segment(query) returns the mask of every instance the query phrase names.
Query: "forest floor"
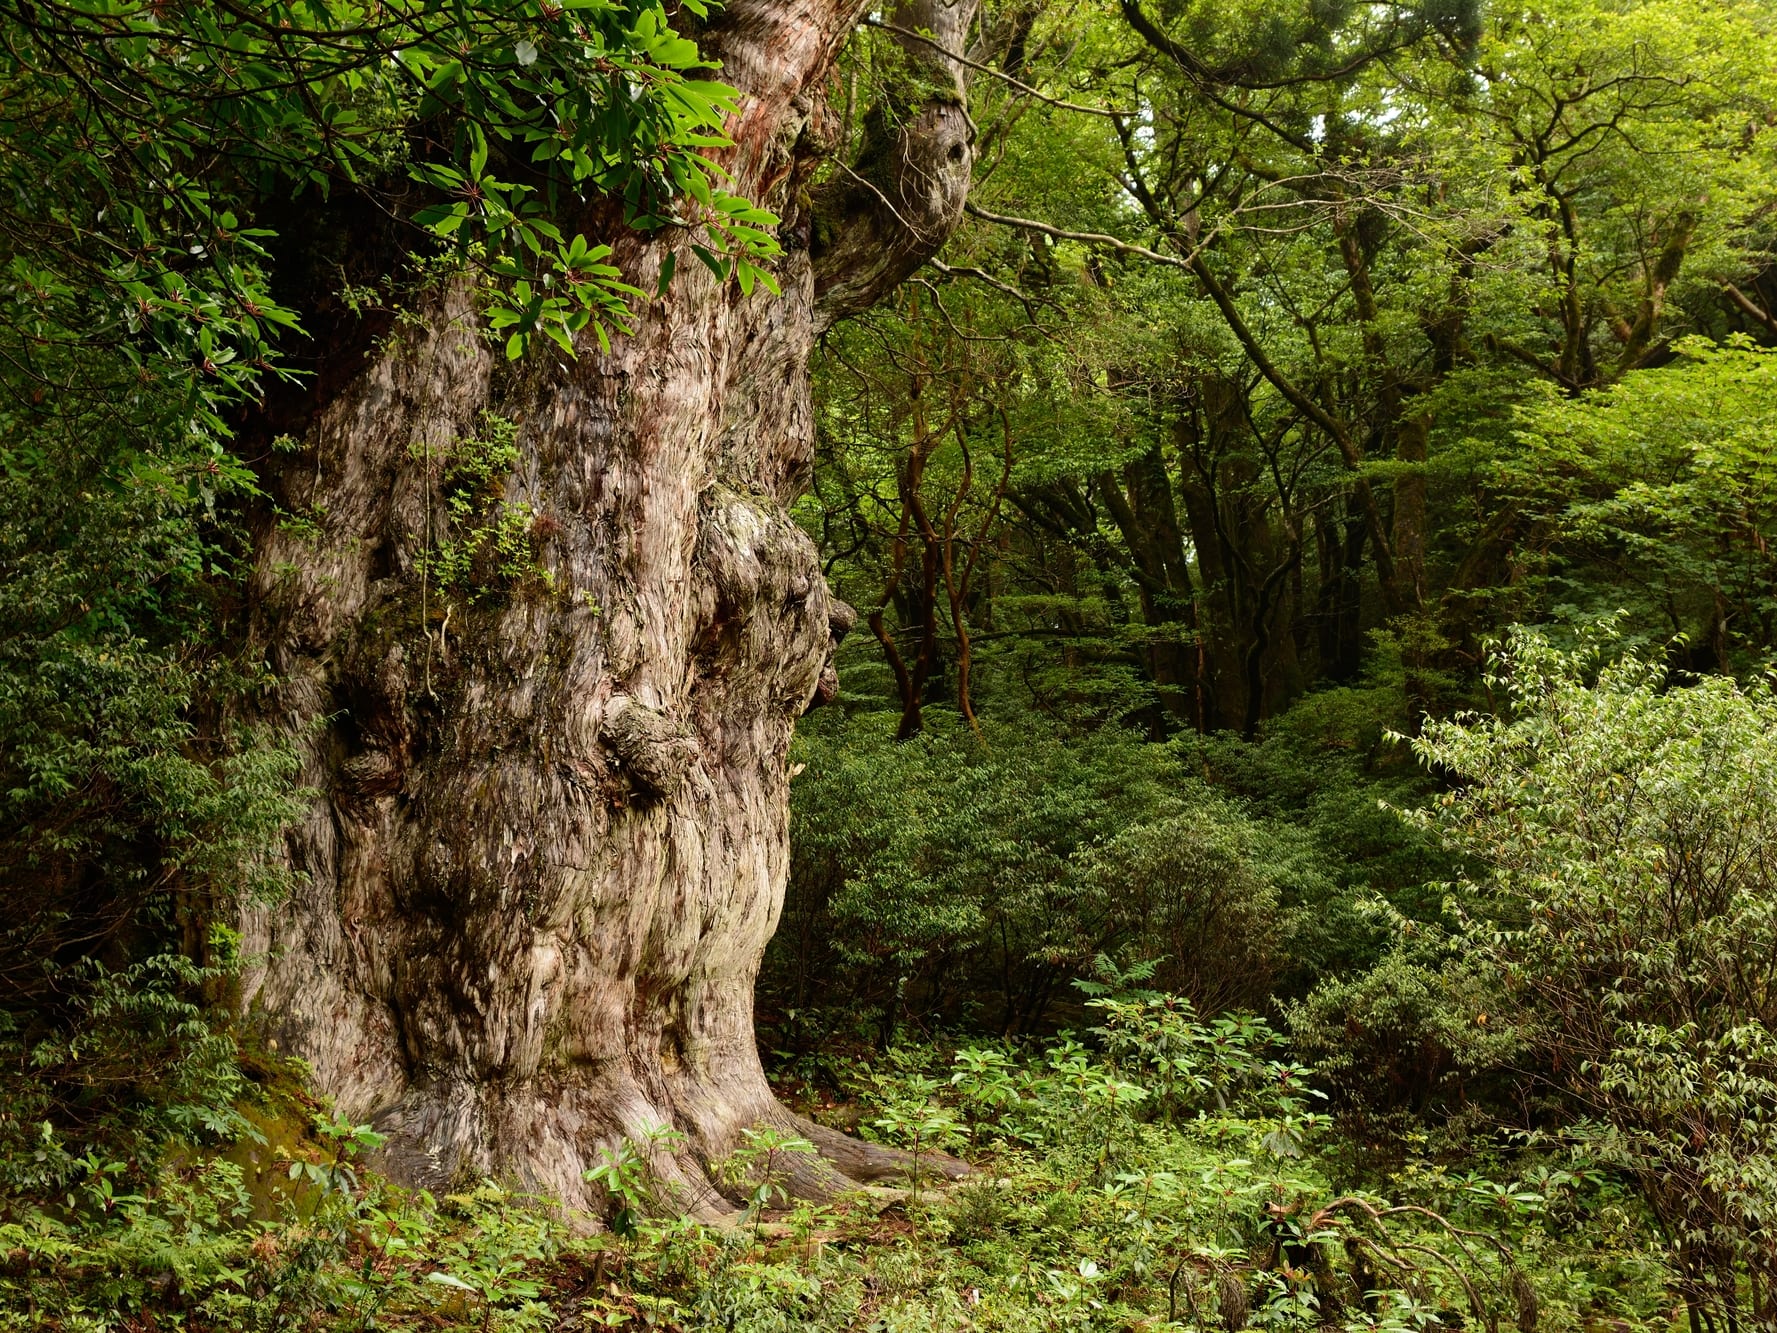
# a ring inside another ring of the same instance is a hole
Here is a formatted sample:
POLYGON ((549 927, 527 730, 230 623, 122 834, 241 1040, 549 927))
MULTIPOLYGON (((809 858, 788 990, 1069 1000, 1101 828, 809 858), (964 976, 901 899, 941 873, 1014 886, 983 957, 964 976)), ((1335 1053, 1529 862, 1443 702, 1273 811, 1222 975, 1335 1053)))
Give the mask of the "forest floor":
MULTIPOLYGON (((1101 1040, 1096 1050, 1064 1036, 1041 1047, 900 1048, 875 1059, 796 1061, 781 1071, 784 1092, 822 1120, 907 1148, 919 1164, 939 1149, 963 1155, 976 1170, 952 1185, 923 1168, 901 1188, 869 1187, 822 1204, 786 1200, 776 1186, 780 1165, 804 1144, 761 1133, 727 1164, 726 1187, 746 1204, 719 1226, 677 1218, 651 1198, 646 1166, 634 1151, 610 1154, 594 1171, 613 1203, 602 1227, 488 1179, 441 1196, 400 1190, 359 1165, 375 1136, 332 1118, 299 1091, 277 1086, 225 1149, 169 1155, 146 1191, 106 1198, 103 1165, 65 1208, 0 1225, 0 1327, 66 1330, 567 1330, 624 1327, 764 1333, 777 1330, 1345 1329, 1613 1330, 1671 1326, 1674 1315, 1659 1262, 1610 1176, 1587 1167, 1583 1143, 1469 1145, 1459 1170, 1445 1145, 1420 1139, 1364 1161, 1259 1042, 1224 1040, 1222 1058, 1182 1080, 1147 1052, 1101 1040), (816 1064, 833 1079, 823 1087, 807 1077, 816 1064)), ((1217 1035, 1198 1023, 1172 1035, 1217 1035)))

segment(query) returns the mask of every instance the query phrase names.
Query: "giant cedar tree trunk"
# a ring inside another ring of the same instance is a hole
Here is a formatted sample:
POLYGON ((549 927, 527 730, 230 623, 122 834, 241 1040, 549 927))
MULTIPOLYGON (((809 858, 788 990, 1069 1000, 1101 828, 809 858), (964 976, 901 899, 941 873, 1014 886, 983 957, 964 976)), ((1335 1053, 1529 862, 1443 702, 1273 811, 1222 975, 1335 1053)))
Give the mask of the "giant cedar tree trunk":
MULTIPOLYGON (((250 919, 249 946, 267 952, 245 999, 347 1114, 391 1135, 382 1163, 400 1178, 435 1185, 474 1171, 509 1174, 570 1204, 596 1203, 580 1176, 600 1146, 671 1127, 684 1141, 651 1153, 678 1206, 706 1215, 724 1207, 704 1169, 755 1123, 795 1129, 815 1139, 828 1161, 798 1167, 794 1187, 811 1195, 898 1168, 898 1157, 794 1120, 771 1096, 754 1046, 754 973, 780 910, 787 865, 788 740, 830 669, 830 633, 850 618, 828 595, 813 546, 785 512, 807 481, 813 453, 807 359, 820 327, 884 294, 942 243, 958 220, 973 158, 959 66, 908 43, 908 86, 869 162, 811 200, 809 176, 831 137, 826 81, 861 8, 854 0, 730 0, 703 44, 744 96, 724 163, 740 189, 783 216, 782 298, 716 283, 678 234, 616 241, 627 278, 652 291, 664 257, 680 249, 676 280, 607 357, 589 346, 575 364, 545 353, 506 367, 461 294, 442 294, 351 379, 312 404, 300 447, 267 476, 279 505, 320 525, 306 536, 267 522, 257 541, 252 620, 278 678, 275 711, 304 747, 306 780, 320 795, 289 845, 305 883, 287 902, 250 919), (489 577, 477 597, 422 589, 422 559, 448 532, 441 469, 492 410, 517 423, 518 464, 503 484, 506 505, 529 504, 536 561, 552 580, 489 577)), ((961 49, 976 0, 919 0, 894 16, 961 49)))

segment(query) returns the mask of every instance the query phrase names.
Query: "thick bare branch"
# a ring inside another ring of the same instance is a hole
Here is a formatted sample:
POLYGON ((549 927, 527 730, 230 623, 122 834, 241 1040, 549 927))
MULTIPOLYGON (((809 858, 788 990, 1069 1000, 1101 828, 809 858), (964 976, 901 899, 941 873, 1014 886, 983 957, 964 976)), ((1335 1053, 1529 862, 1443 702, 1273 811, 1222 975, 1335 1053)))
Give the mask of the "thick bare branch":
POLYGON ((903 0, 880 25, 889 31, 900 49, 900 66, 866 116, 861 152, 814 198, 815 220, 810 239, 816 294, 815 318, 818 331, 877 302, 939 250, 961 221, 973 169, 975 127, 967 112, 967 92, 973 63, 962 56, 979 0, 903 0))

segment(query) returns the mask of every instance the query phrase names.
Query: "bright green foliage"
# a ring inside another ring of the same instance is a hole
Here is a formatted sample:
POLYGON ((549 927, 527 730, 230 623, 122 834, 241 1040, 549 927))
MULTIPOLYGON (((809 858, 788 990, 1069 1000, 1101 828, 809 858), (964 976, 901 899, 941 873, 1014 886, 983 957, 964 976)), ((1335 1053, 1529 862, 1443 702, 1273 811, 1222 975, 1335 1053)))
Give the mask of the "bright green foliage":
MULTIPOLYGON (((1769 3, 1569 0, 1533 6, 1180 3, 991 14, 978 50, 1025 86, 978 77, 970 100, 983 145, 973 221, 896 301, 828 339, 818 371, 822 464, 802 515, 862 623, 840 652, 846 718, 803 725, 790 899, 761 997, 805 1087, 840 1065, 820 1005, 840 998, 903 1023, 1006 1032, 1084 1022, 1060 986, 1027 1010, 1007 998, 1088 966, 1099 942, 1120 969, 1152 961, 1211 1018, 1247 1006, 1287 1020, 1285 1059, 1311 1068, 1336 1129, 1321 1142, 1345 1181, 1376 1188, 1390 1170, 1449 1171, 1493 1153, 1528 1164, 1550 1136, 1589 1153, 1608 1206, 1549 1222, 1601 1261, 1538 1289, 1602 1312, 1627 1291, 1654 1322, 1662 1281, 1707 1319, 1771 1319, 1772 1291, 1747 1277, 1769 1211, 1761 1133, 1777 1097, 1747 1029, 1636 1016, 1651 986, 1523 955, 1523 894, 1487 879, 1583 813, 1624 813, 1577 788, 1545 811, 1533 761, 1523 790, 1500 778, 1493 842, 1397 818, 1477 779, 1436 719, 1511 702, 1484 673, 1485 642, 1517 621, 1572 626, 1621 610, 1623 636, 1680 668, 1754 676, 1777 652, 1770 560, 1773 107, 1777 17, 1769 3), (1596 1035, 1619 1021, 1640 1034, 1614 1057, 1596 1035), (1204 957, 1255 988, 1243 994, 1197 972, 1204 957), (1422 730, 1439 763, 1416 771, 1406 736, 1422 730), (1616 1100, 1664 1117, 1631 1135, 1616 1100), (1648 1217, 1682 1239, 1649 1250, 1648 1217)), ((1568 943, 1625 932, 1624 952, 1744 969, 1749 1003, 1771 952, 1751 888, 1735 935, 1692 937, 1647 888, 1626 906, 1577 900, 1558 921, 1568 943)), ((977 1051, 953 1134, 975 1152, 1012 1093, 1000 1055, 977 1051)), ((1699 706, 1685 725, 1725 747, 1754 724, 1717 724, 1699 706)), ((1614 694, 1623 747, 1661 734, 1614 694)), ((1710 798, 1757 817, 1736 780, 1710 798)), ((1566 741, 1537 749, 1534 765, 1561 763, 1566 741)), ((1726 984, 1699 978, 1691 989, 1714 1004, 1726 984)))
POLYGON ((800 727, 793 757, 805 767, 792 785, 792 868, 783 921, 769 951, 759 997, 787 1043, 816 1047, 827 1023, 842 1022, 886 1040, 900 1021, 958 1023, 1002 1032, 1039 1031, 1070 1010, 1066 982, 1107 952, 1123 963, 1154 960, 1158 984, 1187 995, 1206 1012, 1263 1005, 1267 996, 1300 996, 1329 974, 1369 966, 1393 936, 1388 915, 1363 905, 1374 894, 1412 917, 1436 917, 1442 895, 1424 882, 1452 874, 1457 863, 1378 804, 1378 796, 1414 803, 1427 787, 1406 756, 1386 743, 1374 704, 1393 695, 1385 683, 1370 691, 1327 692, 1303 703, 1259 746, 1224 737, 1156 745, 1115 727, 1078 734, 1039 716, 983 720, 980 738, 934 707, 926 732, 909 742, 893 741, 893 712, 817 713, 800 727))
MULTIPOLYGON (((560 221, 597 197, 641 231, 684 226, 718 278, 769 285, 770 215, 723 192, 708 162, 734 98, 675 24, 702 6, 557 0, 0 3, 0 878, 15 909, 0 933, 0 1307, 32 1327, 343 1328, 1028 1329, 1637 1329, 1769 1327, 1777 1309, 1772 824, 1777 704, 1757 675, 1776 650, 1772 225, 1777 19, 1769 0, 1608 0, 988 5, 973 36, 978 208, 1040 224, 976 218, 884 307, 829 331, 817 361, 818 469, 799 511, 862 625, 838 653, 845 692, 796 739, 791 887, 759 995, 791 1082, 832 1122, 910 1153, 910 1193, 815 1208, 784 1197, 799 1139, 758 1127, 716 1176, 745 1225, 720 1230, 677 1219, 648 1166, 673 1141, 613 1144, 586 1174, 608 1197, 607 1233, 589 1239, 499 1181, 408 1198, 361 1168, 375 1134, 324 1116, 279 1158, 274 1198, 235 1164, 258 1111, 240 1050, 209 1016, 240 963, 216 908, 277 890, 275 836, 294 808, 289 753, 238 727, 266 673, 234 652, 241 508, 257 499, 229 429, 300 335, 296 311, 337 294, 354 312, 450 281, 472 286, 505 353, 619 332, 639 300, 603 245, 560 221), (1559 652, 1575 624, 1616 611, 1642 662, 1559 652), (982 1169, 956 1190, 937 1184, 934 1154, 963 1152, 982 1169), (1517 620, 1570 627, 1515 635, 1489 675, 1482 644, 1517 620), (961 1048, 902 1045, 921 1029, 961 1048)), ((470 437, 418 449, 448 522, 426 535, 420 615, 541 584, 512 423, 489 416, 470 437)), ((858 39, 809 129, 883 138, 851 115, 906 63, 877 31, 858 39)))
MULTIPOLYGON (((1678 0, 1564 0, 1540 6, 1179 4, 1042 9, 1023 28, 1004 19, 981 39, 1059 107, 999 81, 977 79, 972 106, 992 165, 972 195, 980 218, 950 241, 937 271, 825 348, 823 471, 807 516, 833 553, 834 582, 871 620, 880 649, 859 632, 845 649, 856 685, 898 697, 910 731, 924 702, 1039 708, 1075 721, 1132 720, 1151 732, 1235 730, 1250 740, 1308 690, 1361 683, 1378 640, 1399 664, 1396 726, 1468 703, 1480 641, 1512 621, 1614 610, 1641 571, 1535 502, 1565 474, 1511 470, 1524 457, 1514 406, 1665 375, 1691 336, 1770 335, 1769 253, 1777 28, 1769 4, 1678 0), (894 649, 911 668, 905 678, 865 663, 894 649)), ((1687 574, 1685 588, 1649 588, 1650 633, 1718 640, 1716 608, 1687 574)), ((1735 670, 1777 642, 1724 580, 1735 670)))
MULTIPOLYGON (((1190 1059, 1190 1035, 1250 1006, 1287 1033, 1268 1057, 1309 1069, 1330 1119, 1306 1153, 1346 1185, 1391 1194, 1469 1171, 1586 1181, 1589 1205, 1542 1208, 1530 1251, 1587 1250, 1536 1269, 1544 1322, 1607 1315, 1664 1325, 1682 1297, 1706 1320, 1772 1318, 1772 1288, 1748 1265, 1769 1239, 1764 1126, 1777 1103, 1759 1033, 1767 941, 1761 883, 1701 935, 1667 911, 1645 873, 1614 868, 1545 921, 1515 865, 1559 866, 1609 816, 1642 858, 1665 836, 1638 823, 1694 783, 1711 809, 1756 823, 1763 799, 1648 747, 1688 730, 1722 767, 1768 718, 1758 690, 1705 680, 1685 713, 1648 679, 1598 698, 1585 728, 1556 742, 1537 730, 1541 696, 1514 701, 1484 674, 1485 642, 1516 621, 1577 625, 1620 609, 1624 637, 1690 670, 1754 675, 1777 653, 1771 570, 1771 234, 1777 17, 1769 3, 1571 0, 1533 6, 1182 3, 990 13, 977 51, 1026 86, 978 77, 970 101, 981 135, 975 218, 894 302, 830 336, 817 367, 821 462, 801 514, 862 623, 840 651, 843 718, 811 718, 799 736, 791 888, 760 1000, 803 1088, 844 1069, 834 1033, 887 1042, 897 1030, 1020 1032, 1089 1021, 1063 983, 1104 952, 1118 970, 1157 964, 1157 987, 1188 994, 1203 1014, 1119 1010, 1070 1059, 1113 1079, 1133 1124, 1175 1106, 1209 1114, 1195 1067, 1109 1068, 1135 1031, 1190 1059), (1661 775, 1657 787, 1548 788, 1584 755, 1608 713, 1623 764, 1661 775), (1484 789, 1498 804, 1484 838, 1395 814, 1431 803, 1457 821, 1484 789), (1643 1014, 1681 959, 1708 1020, 1643 1014), (1462 708, 1518 706, 1523 717, 1452 732, 1435 720, 1462 708), (1720 722, 1703 702, 1732 697, 1746 714, 1720 722), (1397 735, 1423 733, 1424 770, 1397 735)), ((1058 1141, 1022 1112, 1019 1054, 969 1046, 948 1104, 934 1072, 907 1071, 871 1126, 900 1143, 1023 1144, 1051 1168, 1058 1141)), ((1049 1327, 1101 1317, 1106 1262, 1054 1264, 1049 1327)), ((1096 1113, 1076 1108, 1092 1153, 1119 1150, 1096 1113)), ((1016 1230, 984 1201, 985 1230, 1016 1230)))
MULTIPOLYGON (((215 710, 236 705, 261 674, 218 643, 219 580, 229 577, 237 545, 220 515, 253 484, 245 471, 210 435, 190 429, 179 394, 144 385, 116 398, 83 393, 51 408, 11 399, 0 413, 0 876, 10 909, 0 934, 0 1155, 27 1153, 31 1188, 53 1187, 68 1165, 65 1153, 34 1154, 46 1121, 127 1156, 167 1133, 194 1134, 221 1127, 235 1074, 232 1044, 211 1034, 203 998, 218 994, 233 960, 227 932, 205 932, 219 905, 281 890, 274 840, 295 810, 294 758, 288 746, 244 728, 219 725, 215 710)), ((105 355, 45 350, 42 362, 83 374, 105 355)))
POLYGON ((553 585, 552 573, 538 565, 532 531, 535 516, 527 502, 508 503, 503 495, 509 475, 520 456, 516 444, 517 424, 490 411, 482 413, 482 435, 455 440, 434 453, 430 446, 414 446, 414 451, 438 477, 449 530, 436 538, 421 565, 424 589, 473 601, 500 587, 515 584, 533 576, 547 589, 553 585))
POLYGON ((1637 371, 1612 388, 1576 399, 1541 394, 1519 410, 1520 446, 1500 461, 1501 487, 1542 527, 1542 577, 1593 612, 1634 607, 1633 627, 1658 639, 1669 624, 1704 626, 1704 637, 1692 646, 1693 664, 1738 671, 1757 664, 1777 624, 1777 412, 1777 358, 1743 340, 1725 347, 1688 339, 1678 345, 1680 360, 1657 371, 1637 371))
POLYGON ((624 324, 631 288, 606 261, 610 248, 562 232, 557 220, 577 201, 619 195, 635 225, 706 227, 712 265, 752 271, 751 258, 775 252, 760 212, 716 187, 699 149, 717 145, 733 91, 699 76, 710 68, 653 3, 627 9, 606 0, 411 0, 372 4, 287 0, 250 6, 109 1, 10 5, 0 19, 7 38, 0 68, 0 159, 8 178, 0 235, 15 294, 3 326, 12 337, 108 346, 122 362, 144 366, 145 342, 205 401, 247 391, 297 317, 267 286, 264 205, 288 193, 368 191, 387 210, 412 214, 412 246, 427 236, 449 244, 502 285, 491 314, 514 356, 539 333, 569 350, 576 330, 624 324), (413 212, 404 177, 445 197, 413 212))
POLYGON ((277 749, 250 745, 203 754, 186 749, 196 730, 184 707, 200 688, 218 695, 243 683, 234 668, 205 654, 211 577, 229 567, 228 538, 204 521, 220 503, 253 486, 245 471, 210 439, 184 435, 176 419, 147 415, 167 404, 146 393, 139 400, 143 430, 166 432, 152 444, 107 448, 119 412, 97 405, 56 416, 16 408, 0 418, 0 733, 7 741, 0 753, 0 866, 8 878, 29 877, 45 891, 95 875, 148 879, 174 871, 200 880, 240 876, 248 889, 267 884, 254 848, 284 809, 273 794, 289 765, 277 749), (146 835, 162 844, 161 859, 136 866, 127 848, 146 835))
MULTIPOLYGON (((57 1011, 6 1013, 0 1048, 7 1063, 6 1106, 0 1117, 0 1188, 10 1199, 55 1199, 85 1176, 94 1187, 111 1187, 91 1176, 102 1156, 123 1172, 125 1161, 155 1160, 169 1136, 187 1142, 212 1142, 245 1132, 233 1103, 246 1088, 233 1038, 216 1029, 212 1014, 197 996, 232 975, 231 961, 205 968, 176 952, 161 952, 113 970, 94 960, 82 966, 42 966, 36 994, 48 991, 62 1001, 57 1011)), ((139 1185, 142 1171, 132 1166, 125 1183, 139 1185)))
POLYGON ((359 1175, 358 1160, 381 1141, 369 1128, 317 1114, 311 1135, 288 1147, 287 1188, 268 1195, 233 1159, 211 1158, 170 1162, 142 1181, 132 1164, 88 1156, 61 1206, 12 1212, 0 1221, 0 1243, 7 1245, 12 1264, 0 1285, 0 1327, 100 1330, 136 1327, 141 1319, 176 1319, 179 1327, 257 1333, 318 1327, 358 1330, 404 1324, 411 1318, 455 1320, 455 1327, 541 1330, 554 1327, 540 1268, 560 1254, 566 1240, 559 1220, 489 1180, 439 1200, 395 1192, 377 1177, 359 1175))
POLYGON ((1419 817, 1494 869, 1473 888, 1477 917, 1466 943, 1497 977, 1500 1014, 1539 1055, 1537 1081, 1572 1098, 1576 1110, 1609 1126, 1600 1148, 1637 1185, 1669 1237, 1684 1296, 1692 1306, 1736 1318, 1749 1280, 1755 1312, 1773 1289, 1777 1206, 1777 1009, 1777 883, 1771 874, 1777 831, 1777 698, 1767 680, 1743 687, 1720 676, 1671 683, 1664 665, 1590 651, 1566 654, 1535 633, 1518 632, 1502 648, 1489 679, 1509 711, 1504 715, 1432 725, 1414 748, 1463 784, 1419 817))
POLYGON ((1491 971, 1438 923, 1405 919, 1377 906, 1369 913, 1394 941, 1372 967, 1327 977, 1288 1011, 1290 1047, 1329 1094, 1331 1111, 1357 1153, 1398 1151, 1402 1142, 1431 1133, 1451 1152, 1467 1153, 1474 1133, 1488 1128, 1500 1108, 1509 1107, 1522 1091, 1522 1081, 1512 1076, 1526 1052, 1523 1034, 1499 1014, 1491 971))

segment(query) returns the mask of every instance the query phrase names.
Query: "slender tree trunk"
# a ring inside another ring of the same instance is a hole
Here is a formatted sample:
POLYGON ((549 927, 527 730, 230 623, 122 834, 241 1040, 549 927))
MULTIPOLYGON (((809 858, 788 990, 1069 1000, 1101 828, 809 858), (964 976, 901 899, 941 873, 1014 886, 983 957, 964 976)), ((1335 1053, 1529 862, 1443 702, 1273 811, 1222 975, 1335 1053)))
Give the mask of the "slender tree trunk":
MULTIPOLYGON (((1198 599, 1192 583, 1185 542, 1164 457, 1157 446, 1124 466, 1119 474, 1103 473, 1098 484, 1107 508, 1129 552, 1144 623, 1152 632, 1144 651, 1160 705, 1169 719, 1190 724, 1197 713, 1193 690, 1199 646, 1194 622, 1198 599)), ((1162 735, 1169 728, 1157 717, 1151 730, 1162 735)))
MULTIPOLYGON (((678 276, 611 353, 502 362, 460 291, 442 292, 356 375, 316 393, 298 450, 269 467, 265 484, 282 509, 314 520, 305 534, 267 520, 257 535, 252 622, 279 679, 271 710, 299 737, 316 803, 289 843, 301 890, 249 920, 250 945, 264 954, 245 1001, 348 1114, 390 1134, 383 1165, 409 1182, 436 1185, 473 1173, 505 1173, 570 1205, 598 1203, 581 1174, 620 1135, 647 1145, 669 1205, 708 1215, 726 1208, 706 1170, 758 1122, 810 1135, 830 1162, 796 1167, 795 1188, 811 1196, 900 1167, 899 1158, 792 1119, 767 1087, 753 1040, 753 978, 780 909, 787 865, 788 745, 794 721, 821 689, 833 632, 850 618, 829 596, 812 543, 786 515, 813 462, 807 355, 821 327, 887 292, 955 228, 972 167, 971 129, 958 94, 921 89, 878 149, 867 192, 839 188, 811 204, 808 177, 832 136, 824 84, 861 8, 850 0, 730 0, 703 43, 744 96, 723 163, 741 189, 783 217, 782 298, 720 284, 689 256, 689 236, 610 234, 626 277, 650 292, 669 253, 678 276), (489 432, 488 411, 516 425, 515 460, 481 519, 445 510, 451 473, 489 432), (440 587, 437 557, 445 543, 473 546, 476 522, 503 537, 503 555, 481 557, 472 579, 440 587)), ((899 8, 899 23, 962 40, 974 2, 899 8)))

